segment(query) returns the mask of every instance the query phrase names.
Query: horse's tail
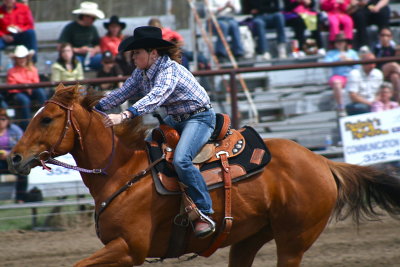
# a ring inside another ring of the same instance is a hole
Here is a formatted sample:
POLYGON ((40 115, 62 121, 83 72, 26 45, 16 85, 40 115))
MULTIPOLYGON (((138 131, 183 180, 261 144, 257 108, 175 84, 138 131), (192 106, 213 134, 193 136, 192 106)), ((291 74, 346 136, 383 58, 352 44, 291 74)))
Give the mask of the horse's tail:
POLYGON ((334 176, 338 189, 338 196, 335 209, 332 216, 338 220, 342 220, 351 215, 357 224, 364 219, 376 219, 381 214, 376 209, 377 206, 384 210, 394 217, 400 219, 400 179, 370 167, 360 166, 326 160, 334 176))

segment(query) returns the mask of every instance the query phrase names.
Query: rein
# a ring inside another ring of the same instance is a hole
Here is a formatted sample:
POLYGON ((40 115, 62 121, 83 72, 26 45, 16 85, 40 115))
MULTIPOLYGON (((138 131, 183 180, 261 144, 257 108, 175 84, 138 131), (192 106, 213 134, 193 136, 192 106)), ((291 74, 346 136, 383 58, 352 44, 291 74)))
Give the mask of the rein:
POLYGON ((141 171, 133 176, 133 178, 120 188, 104 201, 100 203, 100 208, 98 212, 95 212, 95 223, 96 233, 99 238, 100 238, 99 222, 99 217, 114 199, 129 188, 134 184, 139 181, 156 165, 160 162, 165 159, 165 154, 163 154, 160 158, 150 164, 146 169, 141 171))
MULTIPOLYGON (((68 131, 71 126, 77 132, 80 145, 83 151, 83 141, 79 127, 75 120, 72 116, 73 106, 67 106, 61 103, 54 100, 48 100, 44 104, 52 103, 57 105, 65 109, 67 113, 67 120, 64 128, 60 136, 55 144, 47 152, 47 150, 40 153, 36 158, 41 163, 42 167, 46 170, 51 171, 51 168, 46 165, 46 163, 55 165, 85 173, 108 175, 106 171, 110 166, 114 157, 115 152, 114 137, 114 132, 113 127, 111 127, 112 137, 112 151, 108 160, 107 164, 104 168, 98 169, 89 169, 83 168, 65 163, 58 160, 52 157, 55 153, 56 148, 60 145, 62 141, 65 137, 68 131)), ((96 110, 98 112, 103 116, 107 116, 106 114, 100 111, 96 110)))

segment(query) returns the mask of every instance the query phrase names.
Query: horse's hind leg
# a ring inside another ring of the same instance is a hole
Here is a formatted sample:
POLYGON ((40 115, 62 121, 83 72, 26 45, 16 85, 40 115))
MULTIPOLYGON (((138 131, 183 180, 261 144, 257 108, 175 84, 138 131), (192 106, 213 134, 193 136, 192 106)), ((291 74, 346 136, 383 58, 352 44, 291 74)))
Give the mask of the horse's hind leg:
POLYGON ((129 266, 133 266, 134 262, 132 258, 129 254, 128 247, 126 243, 122 238, 118 238, 113 240, 105 245, 103 248, 97 251, 89 257, 78 262, 73 266, 76 267, 99 266, 109 266, 109 267, 113 266, 117 267, 129 266))
POLYGON ((276 243, 278 260, 277 267, 299 267, 304 254, 312 245, 326 226, 327 220, 322 220, 317 224, 311 227, 307 228, 304 225, 303 228, 296 226, 292 226, 291 230, 286 230, 290 228, 282 229, 278 231, 274 230, 274 238, 276 243))
POLYGON ((270 229, 266 227, 257 233, 231 246, 229 256, 229 267, 251 267, 254 259, 257 253, 262 246, 273 238, 270 229))

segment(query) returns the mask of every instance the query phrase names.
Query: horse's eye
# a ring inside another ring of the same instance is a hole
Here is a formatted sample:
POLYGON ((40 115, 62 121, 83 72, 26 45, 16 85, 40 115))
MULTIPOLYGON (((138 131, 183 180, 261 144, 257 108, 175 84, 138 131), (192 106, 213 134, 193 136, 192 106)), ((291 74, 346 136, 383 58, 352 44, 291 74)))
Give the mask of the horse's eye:
POLYGON ((47 124, 48 124, 53 120, 49 117, 44 117, 41 121, 41 123, 46 125, 47 124))

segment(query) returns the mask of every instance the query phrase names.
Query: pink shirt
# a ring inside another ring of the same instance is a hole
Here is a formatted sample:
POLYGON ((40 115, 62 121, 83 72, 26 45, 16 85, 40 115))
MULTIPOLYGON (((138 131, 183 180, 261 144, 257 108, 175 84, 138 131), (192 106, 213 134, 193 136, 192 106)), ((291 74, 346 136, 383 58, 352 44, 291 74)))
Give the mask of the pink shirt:
POLYGON ((329 13, 346 13, 347 7, 349 6, 350 2, 350 0, 343 0, 343 2, 339 4, 337 0, 322 0, 321 3, 321 10, 326 11, 329 13))
POLYGON ((386 104, 380 101, 375 101, 372 103, 371 110, 372 112, 383 111, 393 109, 399 107, 399 104, 397 102, 391 101, 388 103, 386 103, 386 104))

